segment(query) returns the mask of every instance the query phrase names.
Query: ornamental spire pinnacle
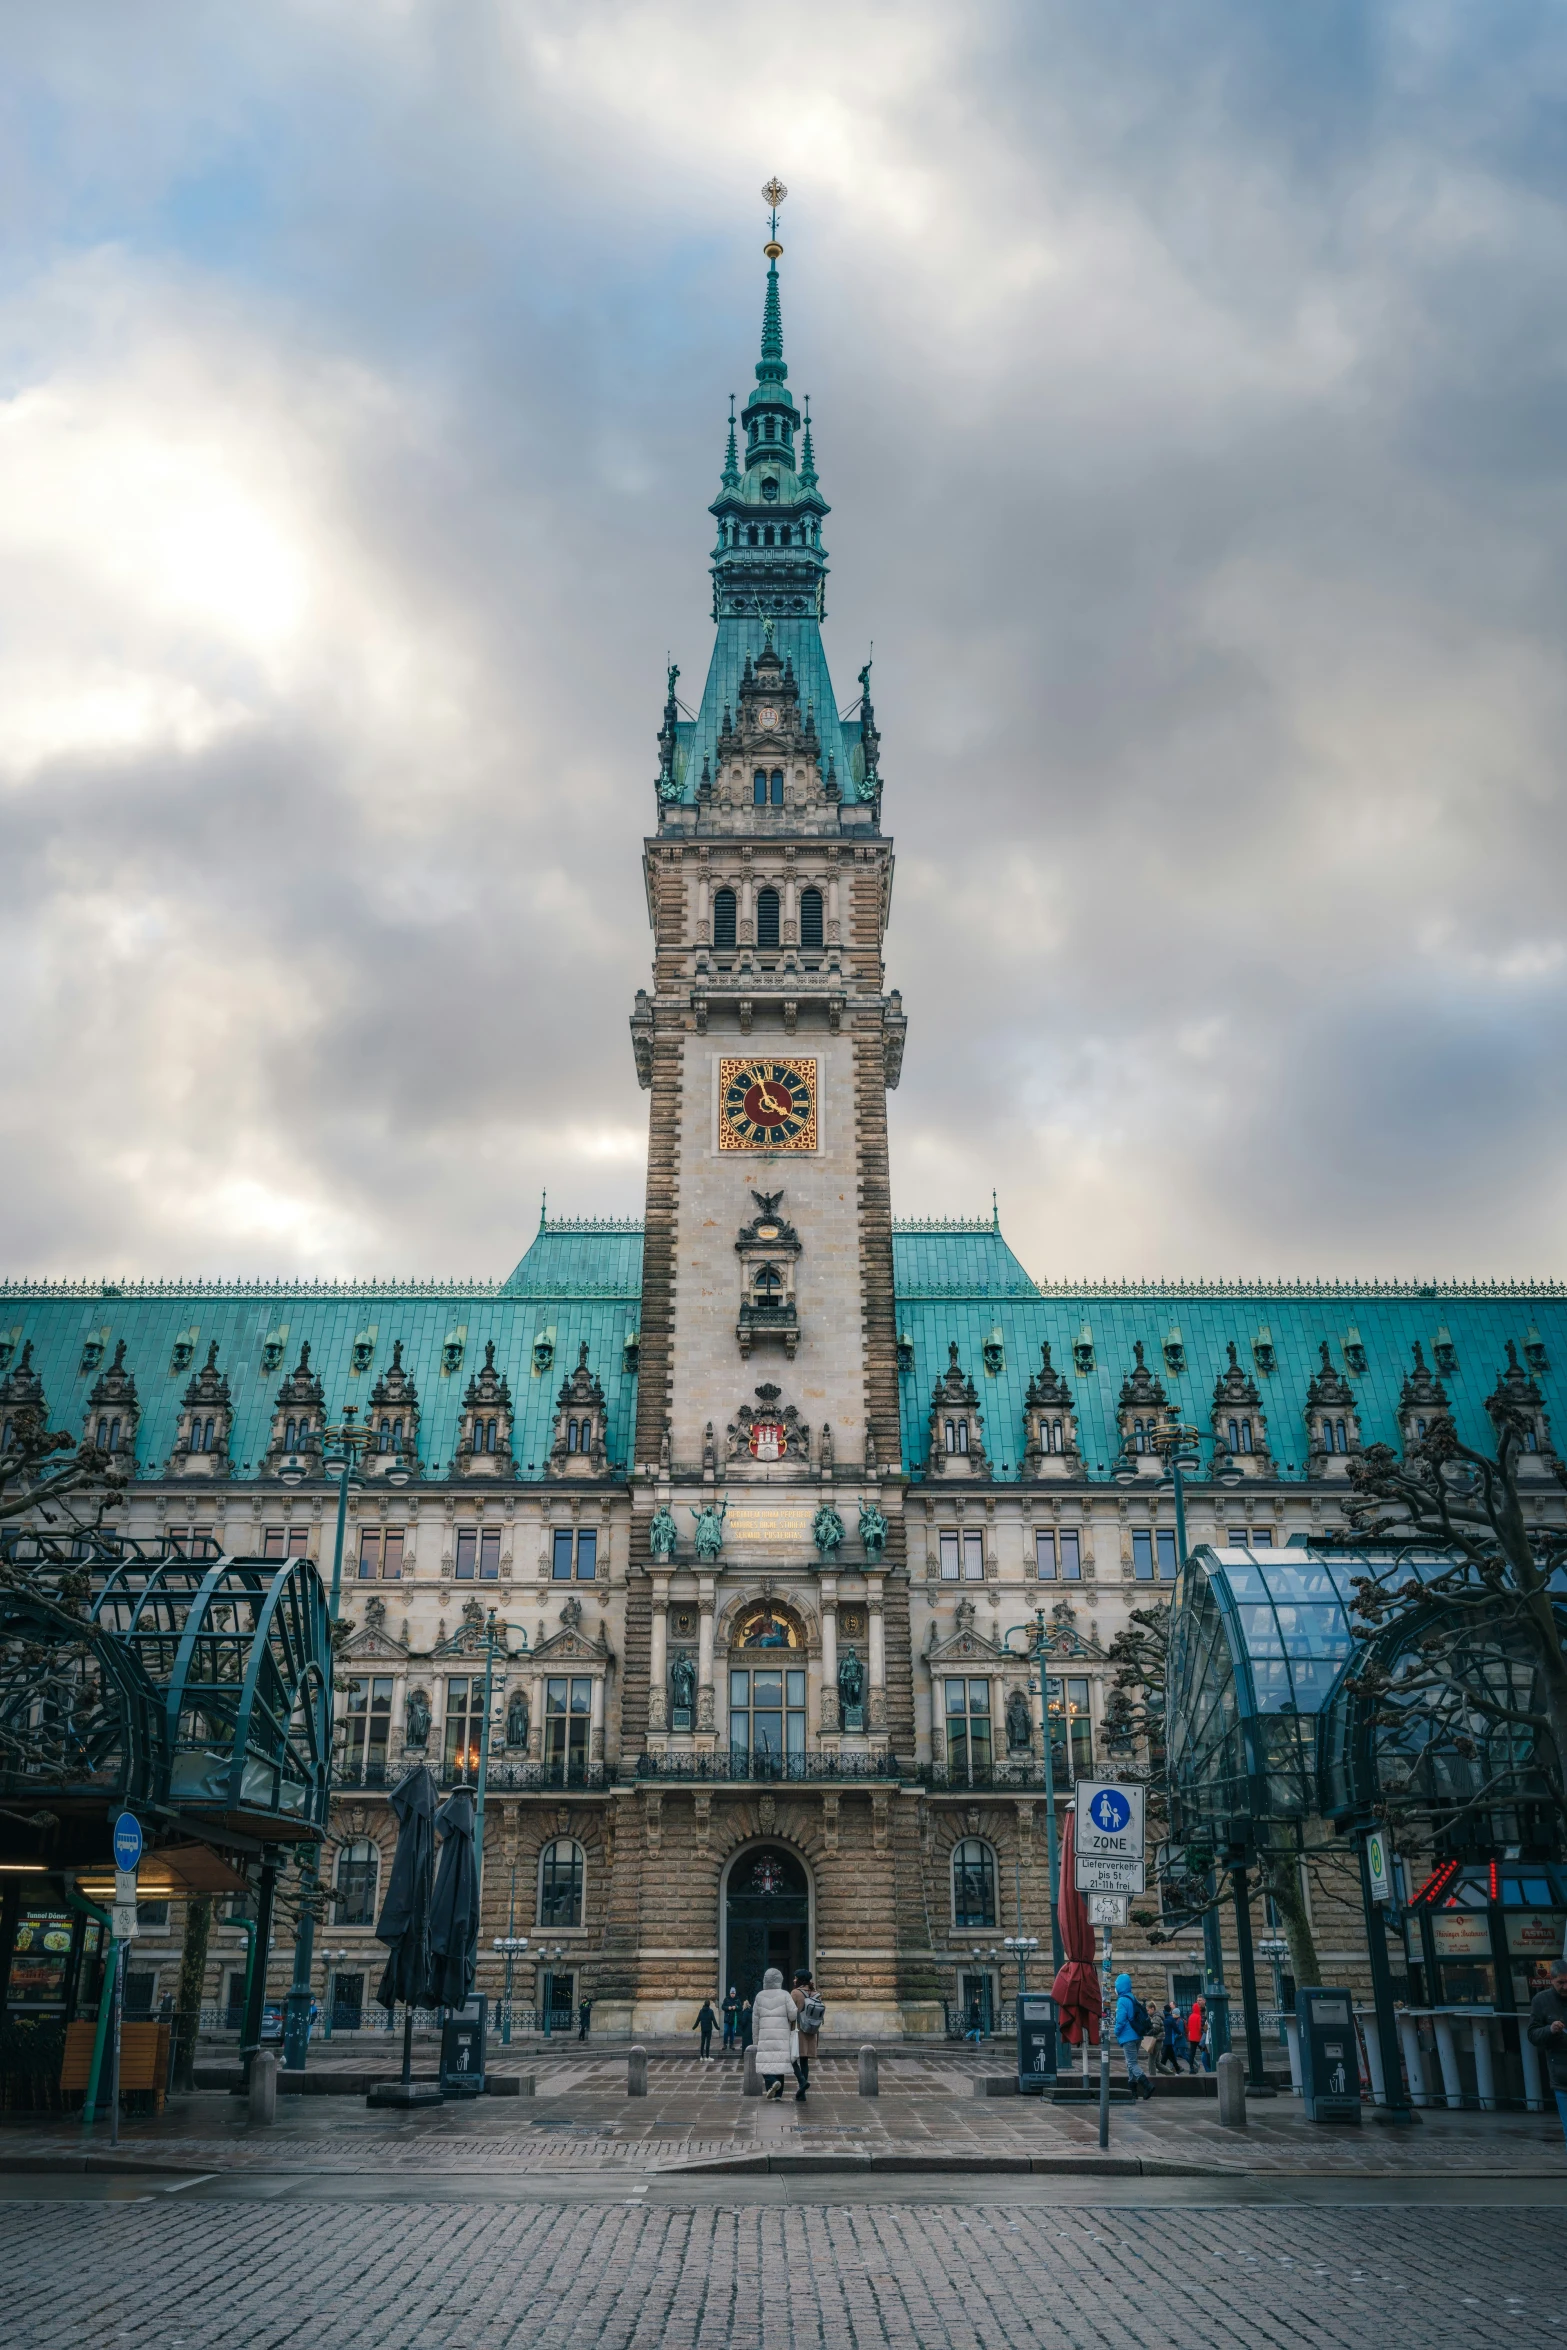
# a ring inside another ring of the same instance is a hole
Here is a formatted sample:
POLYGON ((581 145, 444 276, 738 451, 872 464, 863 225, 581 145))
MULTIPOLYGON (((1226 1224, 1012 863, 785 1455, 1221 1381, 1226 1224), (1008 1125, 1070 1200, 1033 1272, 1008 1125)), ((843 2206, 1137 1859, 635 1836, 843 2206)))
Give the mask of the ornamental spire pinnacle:
POLYGON ((725 461, 721 479, 723 488, 736 489, 740 486, 740 477, 736 434, 735 395, 731 393, 725 461))
POLYGON ((785 381, 788 372, 783 357, 783 344, 777 266, 783 250, 777 236, 777 210, 787 194, 787 188, 774 176, 763 188, 762 194, 770 209, 770 235, 763 251, 769 261, 760 357, 755 373, 760 383, 785 381))

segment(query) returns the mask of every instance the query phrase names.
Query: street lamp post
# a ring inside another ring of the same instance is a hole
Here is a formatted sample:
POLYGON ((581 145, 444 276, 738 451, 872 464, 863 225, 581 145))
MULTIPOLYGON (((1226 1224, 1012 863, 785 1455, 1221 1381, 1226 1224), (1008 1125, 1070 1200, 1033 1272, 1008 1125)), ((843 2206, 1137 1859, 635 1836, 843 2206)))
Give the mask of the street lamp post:
POLYGON ((1002 1646, 1009 1647, 1013 1632, 1023 1632, 1029 1644, 1025 1652, 1038 1674, 1038 1692, 1042 1700, 1042 1710, 1047 1840, 1048 1897, 1053 1966, 1058 1973, 1064 1962, 1064 1948, 1060 1934, 1058 1904, 1059 1873, 1052 1729, 1052 1706, 1057 1698, 1065 1699, 1064 1682, 1051 1679, 1047 1667, 1052 1658, 1069 1658, 1087 1653, 1079 1635, 1065 1626, 1049 1632, 1042 1609, 1036 1609, 1033 1623, 1008 1627, 1002 1646))
POLYGON ((513 1971, 515 1959, 526 1953, 529 1947, 528 1937, 510 1933, 493 1938, 492 1949, 505 1958, 505 1982, 501 2037, 503 2046, 510 2046, 512 2019, 513 1971))
MULTIPOLYGON (((358 1422, 355 1406, 345 1406, 340 1426, 324 1430, 323 1470, 338 1473, 338 1498, 332 1568, 329 1589, 329 1657, 326 1681, 322 1694, 319 1736, 324 1757, 327 1797, 330 1805, 335 1727, 332 1683, 341 1595, 342 1570, 349 1492, 361 1489, 363 1480, 356 1472, 359 1455, 370 1443, 371 1431, 358 1422)), ((293 1977, 285 2005, 284 2068, 303 2071, 308 2048, 315 1924, 320 1872, 320 1845, 316 1845, 301 1871, 300 1912, 296 1933, 293 1977)), ((399 1458, 386 1473, 384 1482, 397 1487, 407 1486, 412 1474, 399 1458)), ((304 1481, 304 1469, 294 1464, 280 1472, 283 1483, 295 1487, 304 1481)))
MULTIPOLYGON (((1174 1415, 1154 1434, 1155 1449, 1165 1458, 1174 1496, 1178 1573, 1187 1565, 1187 1549, 1183 1470, 1201 1466, 1200 1444, 1208 1441, 1218 1453, 1218 1439, 1178 1420, 1174 1415)), ((1224 1983, 1222 1937, 1217 1903, 1211 1903, 1203 1915, 1205 1997, 1211 2049, 1214 2061, 1229 2050, 1228 1993, 1224 1983)), ((1229 1489, 1241 1483, 1241 1474, 1225 1454, 1226 1467, 1215 1467, 1216 1482, 1229 1489)))
POLYGON ((1026 1968, 1029 1955, 1039 1949, 1039 1938, 1019 1935, 1003 1939, 1003 1948, 1015 1957, 1018 1971, 1018 1997, 1020 2001, 1027 1991, 1026 1968))
POLYGON ((346 1948, 337 1950, 327 1949, 322 1952, 324 1968, 323 2038, 328 2041, 332 2038, 335 2001, 333 1993, 333 1968, 341 1963, 349 1954, 346 1948))

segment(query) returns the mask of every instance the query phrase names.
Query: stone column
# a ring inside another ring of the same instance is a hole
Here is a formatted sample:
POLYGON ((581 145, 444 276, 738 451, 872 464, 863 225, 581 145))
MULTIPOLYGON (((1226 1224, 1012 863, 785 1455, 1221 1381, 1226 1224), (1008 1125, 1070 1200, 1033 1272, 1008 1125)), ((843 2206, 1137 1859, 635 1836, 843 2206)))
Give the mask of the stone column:
POLYGON ((868 1725, 872 1733, 885 1733, 887 1725, 885 1685, 885 1651, 882 1579, 878 1577, 871 1581, 869 1598, 868 1725))
POLYGON ((545 1676, 536 1672, 529 1679, 529 1709, 530 1715, 528 1752, 531 1759, 541 1759, 544 1751, 545 1726, 544 1721, 544 1700, 545 1676))
POLYGON ((654 1575, 653 1580, 649 1706, 648 1723, 650 1732, 667 1732, 667 1618, 669 1579, 667 1575, 654 1575))
POLYGON ((698 1690, 696 1726, 698 1733, 713 1733, 717 1727, 714 1682, 714 1585, 711 1577, 701 1577, 699 1581, 699 1627, 698 1690))
POLYGON ((590 1758, 601 1763, 604 1756, 605 1703, 605 1676, 597 1673, 592 1679, 590 1701, 590 1758))
POLYGON ((837 1582, 835 1576, 825 1575, 820 1579, 822 1675, 819 1705, 819 1724, 821 1735, 836 1735, 841 1729, 838 1688, 837 1609, 837 1582))

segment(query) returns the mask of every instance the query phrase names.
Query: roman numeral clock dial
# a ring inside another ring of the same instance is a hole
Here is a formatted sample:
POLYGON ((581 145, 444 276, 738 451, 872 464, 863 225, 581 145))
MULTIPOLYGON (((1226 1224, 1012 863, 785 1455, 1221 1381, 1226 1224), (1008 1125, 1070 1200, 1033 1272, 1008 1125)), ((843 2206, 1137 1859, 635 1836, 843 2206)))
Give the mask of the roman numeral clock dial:
POLYGON ((814 1059, 725 1058, 719 1063, 719 1148, 726 1151, 762 1150, 788 1152, 814 1151, 817 1146, 816 1068, 814 1059))

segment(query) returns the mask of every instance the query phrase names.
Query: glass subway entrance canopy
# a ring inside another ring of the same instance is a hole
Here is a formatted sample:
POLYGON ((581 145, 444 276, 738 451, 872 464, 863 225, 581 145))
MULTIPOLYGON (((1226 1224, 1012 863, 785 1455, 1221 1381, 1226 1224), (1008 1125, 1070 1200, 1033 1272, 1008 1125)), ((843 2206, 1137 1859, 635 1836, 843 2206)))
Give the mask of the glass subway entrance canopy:
MULTIPOLYGON (((1434 1819, 1472 1820, 1481 1843, 1494 1835, 1497 1809, 1535 1803, 1543 1792, 1531 1738, 1511 1729, 1505 1740, 1459 1701, 1444 1709, 1414 1696, 1399 1718, 1398 1682, 1441 1608, 1412 1598, 1370 1641, 1355 1632, 1355 1584, 1367 1578, 1401 1589, 1450 1572, 1452 1558, 1403 1546, 1291 1545, 1277 1550, 1197 1547, 1177 1578, 1170 1625, 1166 1726, 1174 1841, 1194 1860, 1249 1848, 1260 1824, 1301 1822, 1316 1812, 1340 1824, 1373 1815, 1385 1793, 1410 1791, 1430 1803, 1434 1819), (1379 1698, 1369 1698, 1348 1672, 1369 1647, 1389 1677, 1379 1698)), ((1499 1633, 1473 1650, 1464 1671, 1482 1673, 1488 1690, 1526 1696, 1533 1669, 1515 1636, 1499 1633)), ((1506 1840, 1519 1840, 1516 1810, 1506 1840)))

